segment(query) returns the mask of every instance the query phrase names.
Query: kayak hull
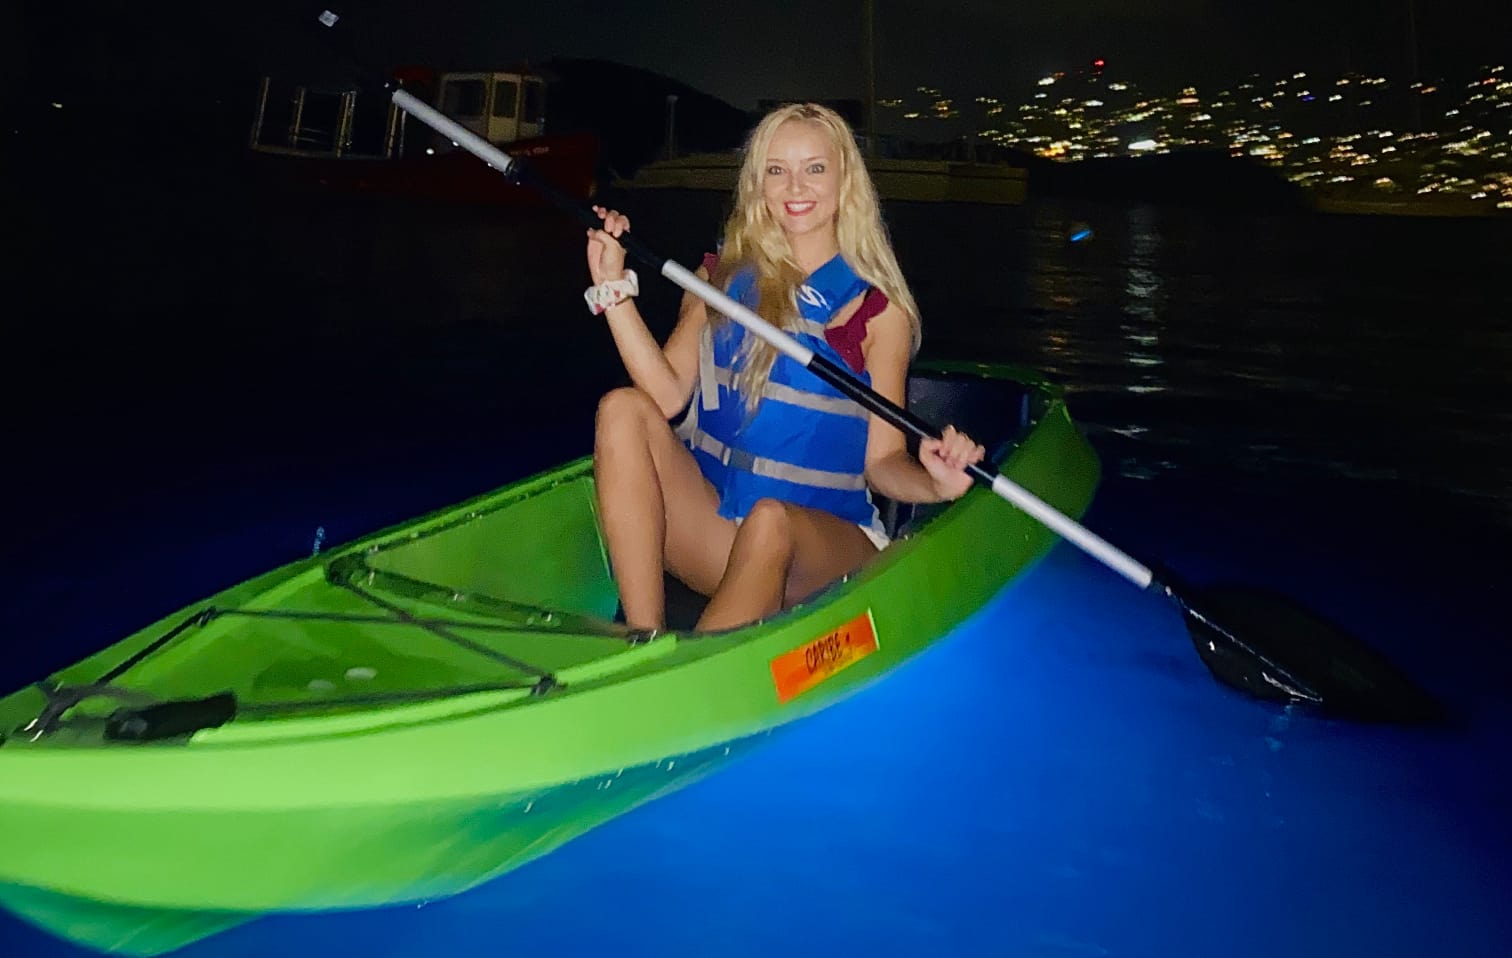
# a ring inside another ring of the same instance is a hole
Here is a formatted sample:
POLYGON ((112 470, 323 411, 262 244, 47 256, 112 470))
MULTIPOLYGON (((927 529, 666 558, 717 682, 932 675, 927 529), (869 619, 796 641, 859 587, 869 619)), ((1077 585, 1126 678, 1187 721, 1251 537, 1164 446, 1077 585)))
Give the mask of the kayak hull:
MULTIPOLYGON (((584 636, 572 616, 531 615, 462 586, 440 597, 413 574, 423 565, 432 581, 455 583, 516 560, 550 553, 569 566, 555 581, 519 589, 537 605, 609 618, 615 597, 593 526, 591 465, 586 459, 261 577, 167 618, 55 677, 65 686, 91 683, 129 663, 114 683, 175 700, 231 689, 243 707, 231 722, 163 741, 122 744, 95 732, 116 704, 78 707, 78 721, 34 742, 13 734, 0 751, 0 904, 56 934, 111 952, 156 955, 262 913, 374 907, 446 897, 489 880, 626 811, 712 771, 777 729, 860 690, 949 633, 1049 550, 1055 538, 1032 519, 980 489, 933 516, 847 580, 766 621, 724 633, 584 636), (548 663, 549 684, 522 666, 513 682, 468 684, 464 666, 447 657, 468 652, 501 669, 525 656, 548 663), (544 541, 478 526, 495 520, 535 527, 549 514, 556 532, 544 541), (435 692, 410 698, 383 682, 396 674, 435 692), (337 693, 356 684, 374 690, 365 703, 337 693), (416 650, 415 623, 435 623, 422 638, 434 644, 416 650), (452 557, 474 547, 486 550, 463 562, 452 557)), ((998 460, 1003 473, 1070 515, 1083 513, 1098 483, 1098 461, 1052 390, 1030 384, 1025 390, 1026 429, 998 460)), ((0 702, 0 729, 13 729, 47 705, 42 691, 28 688, 0 702)))
MULTIPOLYGON (((149 956, 168 952, 271 912, 328 911, 426 902, 456 895, 554 850, 564 842, 635 807, 711 773, 754 745, 758 737, 546 789, 451 803, 259 813, 255 822, 223 816, 164 813, 161 817, 131 816, 131 826, 145 838, 193 849, 193 862, 239 862, 245 883, 231 899, 238 907, 228 910, 119 903, 94 897, 97 892, 71 893, 0 884, 0 905, 51 933, 110 953, 149 956)), ((192 891, 194 882, 217 881, 193 865, 186 850, 167 864, 180 872, 178 882, 150 885, 153 896, 204 900, 192 891)), ((70 835, 69 844, 99 857, 92 869, 116 858, 109 835, 91 835, 81 830, 82 822, 66 819, 52 826, 70 835)), ((140 883, 150 879, 140 873, 121 876, 119 882, 140 883)), ((128 849, 141 857, 141 841, 132 841, 128 849)), ((94 823, 109 827, 109 820, 97 816, 94 823)))

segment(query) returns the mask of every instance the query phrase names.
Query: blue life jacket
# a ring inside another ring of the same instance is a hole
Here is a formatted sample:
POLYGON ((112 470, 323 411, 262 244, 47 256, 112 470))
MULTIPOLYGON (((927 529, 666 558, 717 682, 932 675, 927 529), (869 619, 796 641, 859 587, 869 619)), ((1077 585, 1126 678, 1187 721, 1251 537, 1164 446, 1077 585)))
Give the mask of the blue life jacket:
MULTIPOLYGON (((706 326, 701 338, 699 376, 693 400, 678 433, 693 453, 702 472, 720 494, 719 514, 727 518, 743 518, 761 497, 828 511, 846 520, 881 532, 883 527, 866 486, 864 473, 869 414, 858 404, 790 358, 779 353, 754 415, 748 411, 745 398, 732 387, 748 332, 732 320, 706 326)), ((838 254, 808 277, 798 292, 799 326, 790 332, 801 344, 844 367, 845 361, 826 340, 823 331, 835 312, 870 288, 838 254)), ((756 304, 755 273, 749 268, 734 275, 727 294, 754 310, 756 304)), ((870 373, 862 372, 858 378, 870 386, 870 373)))

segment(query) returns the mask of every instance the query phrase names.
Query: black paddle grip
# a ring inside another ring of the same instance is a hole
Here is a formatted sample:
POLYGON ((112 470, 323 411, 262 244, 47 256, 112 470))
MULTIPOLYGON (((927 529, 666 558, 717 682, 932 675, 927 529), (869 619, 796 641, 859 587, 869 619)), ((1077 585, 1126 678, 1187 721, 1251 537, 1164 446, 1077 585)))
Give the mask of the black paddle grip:
MULTIPOLYGON (((816 353, 806 368, 862 406, 895 427, 918 438, 940 438, 941 432, 931 424, 866 387, 827 357, 816 353)), ((990 463, 983 462, 967 466, 965 471, 979 483, 990 487, 999 473, 990 463)))

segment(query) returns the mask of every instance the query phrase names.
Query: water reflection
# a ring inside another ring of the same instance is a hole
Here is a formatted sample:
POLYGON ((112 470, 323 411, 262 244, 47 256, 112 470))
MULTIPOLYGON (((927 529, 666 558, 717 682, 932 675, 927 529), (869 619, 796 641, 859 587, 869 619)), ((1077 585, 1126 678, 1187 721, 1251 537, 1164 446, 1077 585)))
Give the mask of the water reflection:
POLYGON ((1512 352, 1512 285, 1492 283, 1489 271, 1512 256, 1512 232, 1504 224, 1258 216, 1197 210, 1042 203, 1017 211, 1018 224, 993 223, 989 233, 961 229, 948 212, 911 210, 893 220, 894 235, 911 279, 917 263, 951 256, 959 286, 925 305, 928 353, 1021 363, 1044 370, 1065 386, 1075 414, 1119 474, 1228 475, 1233 483, 1262 488, 1286 476, 1324 476, 1347 482, 1405 482, 1474 504, 1494 499, 1500 520, 1512 525, 1512 449, 1504 441, 1512 406, 1503 382, 1512 352), (1075 244, 1065 239, 1073 223, 1091 224, 1095 237, 1075 244), (962 242, 942 245, 940 235, 959 236, 962 242))
MULTIPOLYGON (((1161 347, 1167 302, 1167 296, 1160 269, 1162 239, 1157 216, 1151 207, 1137 206, 1127 210, 1127 247, 1122 309, 1125 321, 1119 326, 1126 344, 1122 358, 1130 368, 1125 390, 1136 395, 1164 393, 1169 387, 1165 372, 1166 360, 1161 347)), ((1167 462, 1145 462, 1123 459, 1119 474, 1135 478, 1149 478, 1172 466, 1167 462)))

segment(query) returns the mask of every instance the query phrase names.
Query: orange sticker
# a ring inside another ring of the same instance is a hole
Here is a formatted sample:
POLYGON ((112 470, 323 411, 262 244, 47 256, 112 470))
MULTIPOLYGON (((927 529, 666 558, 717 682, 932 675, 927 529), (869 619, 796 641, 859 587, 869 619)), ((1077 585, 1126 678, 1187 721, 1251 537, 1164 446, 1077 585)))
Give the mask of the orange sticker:
POLYGON ((779 702, 784 703, 819 684, 868 655, 878 650, 879 645, 869 608, 860 615, 830 632, 772 659, 770 664, 779 702))

